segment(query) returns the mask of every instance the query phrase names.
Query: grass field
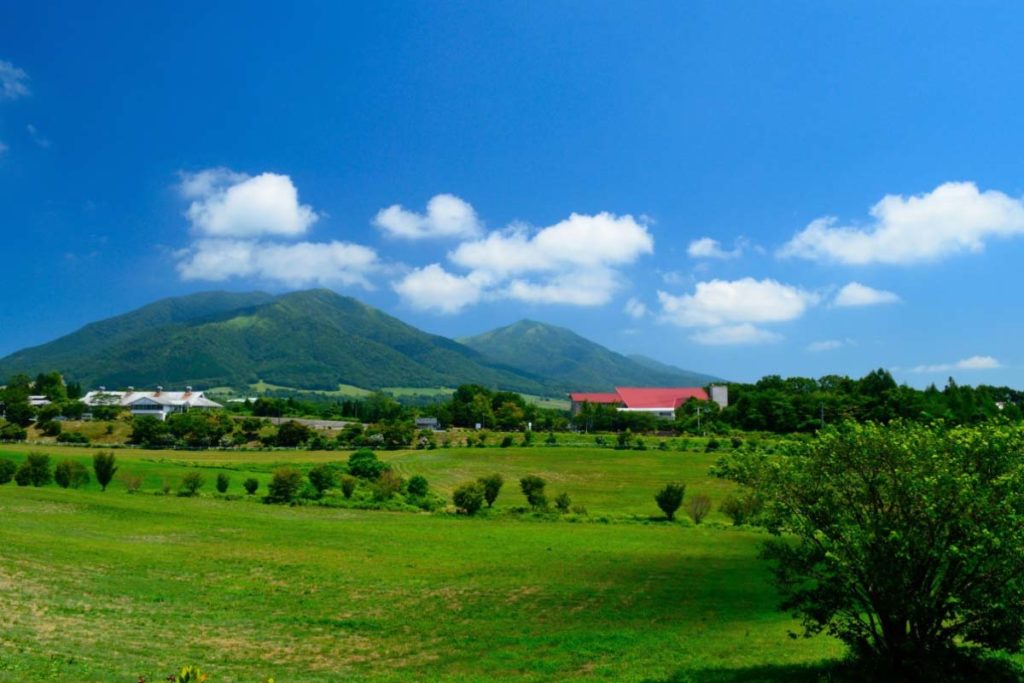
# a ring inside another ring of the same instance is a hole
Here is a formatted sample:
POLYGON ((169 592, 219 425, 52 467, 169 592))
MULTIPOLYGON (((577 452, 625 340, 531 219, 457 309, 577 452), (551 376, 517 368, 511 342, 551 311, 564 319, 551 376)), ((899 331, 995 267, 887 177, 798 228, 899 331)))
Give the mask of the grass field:
MULTIPOLYGON (((218 469, 231 474, 233 490, 249 472, 265 480, 276 463, 307 464, 345 458, 338 452, 178 452, 116 451, 122 468, 145 477, 144 491, 130 496, 117 482, 104 494, 94 484, 84 490, 0 486, 0 681, 48 680, 111 681, 161 680, 172 668, 194 662, 213 674, 211 681, 258 681, 273 675, 278 681, 585 680, 627 681, 790 680, 841 654, 838 643, 826 638, 792 640, 786 635, 798 625, 775 610, 776 596, 756 555, 761 533, 712 525, 627 522, 656 514, 652 490, 670 478, 719 498, 725 487, 705 474, 711 458, 704 454, 558 447, 521 449, 451 449, 381 454, 404 474, 422 473, 443 493, 464 479, 498 470, 509 479, 498 506, 523 505, 513 479, 526 471, 548 477, 550 493, 564 490, 589 508, 591 518, 610 515, 616 524, 528 521, 500 514, 484 520, 442 515, 273 506, 206 495, 191 500, 151 493, 195 466, 208 468, 207 492, 218 469)), ((5 447, 0 456, 22 458, 30 449, 48 451, 54 460, 90 457, 94 449, 5 447)))

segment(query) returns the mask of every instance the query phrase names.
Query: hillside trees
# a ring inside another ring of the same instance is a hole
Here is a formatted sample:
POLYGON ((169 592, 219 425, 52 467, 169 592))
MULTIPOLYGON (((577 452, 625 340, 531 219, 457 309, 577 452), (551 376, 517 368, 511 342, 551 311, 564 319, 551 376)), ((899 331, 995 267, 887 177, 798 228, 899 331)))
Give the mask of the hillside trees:
POLYGON ((976 427, 925 426, 898 421, 889 425, 844 423, 821 431, 814 440, 787 442, 780 457, 749 450, 735 452, 720 463, 718 473, 756 491, 765 504, 761 518, 777 539, 766 544, 764 556, 774 562, 774 578, 784 598, 783 608, 800 616, 807 634, 826 632, 846 642, 854 653, 893 676, 922 675, 941 678, 948 662, 959 658, 961 644, 980 650, 1019 650, 1024 632, 1024 469, 1019 461, 1024 449, 1024 433, 1008 425, 989 423, 976 427))

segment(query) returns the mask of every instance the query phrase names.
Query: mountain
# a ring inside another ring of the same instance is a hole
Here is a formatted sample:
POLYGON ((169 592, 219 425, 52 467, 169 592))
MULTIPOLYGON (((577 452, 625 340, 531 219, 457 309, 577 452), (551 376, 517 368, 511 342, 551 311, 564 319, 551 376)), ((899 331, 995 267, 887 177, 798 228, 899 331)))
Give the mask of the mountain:
POLYGON ((615 386, 648 386, 703 385, 718 378, 687 371, 644 358, 639 361, 614 352, 565 328, 529 320, 522 320, 514 324, 475 336, 458 339, 462 343, 477 351, 488 360, 546 378, 566 390, 610 390, 615 386))
POLYGON ((0 358, 0 379, 19 372, 30 374, 56 369, 87 386, 143 386, 192 384, 198 387, 247 385, 259 381, 303 389, 335 389, 340 382, 370 389, 388 386, 436 387, 475 383, 528 393, 549 393, 553 385, 522 371, 487 361, 479 353, 444 337, 429 334, 354 299, 321 289, 273 296, 261 293, 239 294, 215 292, 164 300, 121 316, 94 323, 57 340, 0 358))
POLYGON ((719 377, 682 369, 674 365, 664 363, 640 354, 628 354, 627 358, 644 367, 672 376, 678 377, 678 384, 685 386, 703 386, 712 383, 718 383, 727 381, 719 377))

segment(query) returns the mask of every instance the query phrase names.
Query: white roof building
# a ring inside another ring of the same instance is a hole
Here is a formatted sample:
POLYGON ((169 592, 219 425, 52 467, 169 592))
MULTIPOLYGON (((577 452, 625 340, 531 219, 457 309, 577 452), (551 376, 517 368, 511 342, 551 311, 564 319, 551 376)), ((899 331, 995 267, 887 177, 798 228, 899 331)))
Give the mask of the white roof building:
POLYGON ((133 415, 150 415, 164 421, 170 414, 184 412, 194 409, 222 408, 222 405, 207 398, 202 391, 194 391, 188 386, 185 391, 165 391, 160 386, 154 391, 137 391, 131 387, 126 391, 107 391, 103 386, 97 391, 90 391, 81 399, 88 407, 109 405, 127 407, 133 415))

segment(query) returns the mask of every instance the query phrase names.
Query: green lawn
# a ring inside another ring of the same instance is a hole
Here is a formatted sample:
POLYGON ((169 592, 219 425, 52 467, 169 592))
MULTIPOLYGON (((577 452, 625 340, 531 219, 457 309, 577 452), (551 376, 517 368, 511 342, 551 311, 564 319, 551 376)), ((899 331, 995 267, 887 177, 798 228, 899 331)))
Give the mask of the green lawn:
MULTIPOLYGON (((528 521, 501 515, 476 520, 447 515, 268 506, 250 500, 186 499, 143 492, 130 495, 116 482, 109 490, 0 487, 0 681, 52 680, 111 681, 161 680, 172 668, 194 662, 213 674, 211 683, 275 678, 279 681, 586 680, 624 681, 791 680, 807 666, 842 654, 837 642, 824 638, 791 640, 787 633, 798 625, 774 609, 777 599, 756 550, 763 534, 716 525, 528 521)), ((548 477, 552 494, 564 489, 591 509, 591 518, 605 514, 625 520, 654 514, 653 487, 669 477, 717 495, 724 489, 705 475, 710 456, 694 454, 561 448, 459 449, 384 454, 403 474, 424 473, 440 491, 477 474, 500 471, 509 479, 527 471, 548 477)), ((231 473, 233 491, 250 471, 265 479, 275 462, 300 464, 343 458, 343 453, 271 452, 155 452, 118 450, 122 468, 143 474, 150 492, 194 466, 208 467, 207 492, 218 469, 231 473)), ((91 449, 49 449, 52 459, 91 456, 91 449)), ((498 504, 521 505, 522 497, 510 480, 498 504)), ((5 448, 4 457, 39 448, 5 448)))

